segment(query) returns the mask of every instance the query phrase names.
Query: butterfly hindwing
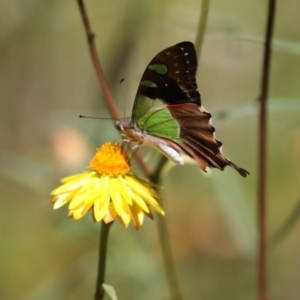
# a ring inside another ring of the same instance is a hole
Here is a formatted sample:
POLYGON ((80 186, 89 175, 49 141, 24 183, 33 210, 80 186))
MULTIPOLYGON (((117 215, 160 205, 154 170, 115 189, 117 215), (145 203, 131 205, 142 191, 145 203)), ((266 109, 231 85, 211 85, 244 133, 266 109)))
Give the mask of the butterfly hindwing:
POLYGON ((142 117, 138 121, 138 125, 141 130, 155 136, 166 139, 171 140, 181 145, 182 141, 180 137, 180 125, 178 121, 174 118, 168 108, 161 108, 163 109, 154 110, 142 117))
POLYGON ((172 117, 178 121, 180 128, 180 137, 183 142, 181 146, 182 150, 196 161, 203 170, 205 170, 207 166, 223 170, 228 164, 239 172, 241 176, 246 177, 249 173, 245 170, 237 166, 223 155, 221 148, 223 144, 215 138, 215 130, 211 123, 211 114, 205 110, 202 106, 197 106, 194 102, 181 105, 169 105, 168 108, 172 115, 172 117))

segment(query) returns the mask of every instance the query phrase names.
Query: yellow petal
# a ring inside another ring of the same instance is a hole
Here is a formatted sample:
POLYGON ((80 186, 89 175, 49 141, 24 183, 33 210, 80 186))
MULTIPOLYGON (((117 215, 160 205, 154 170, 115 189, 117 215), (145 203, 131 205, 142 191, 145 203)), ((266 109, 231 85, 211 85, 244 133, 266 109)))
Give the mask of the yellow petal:
POLYGON ((97 200, 100 199, 101 191, 102 193, 101 189, 101 185, 100 183, 96 183, 94 187, 91 189, 91 193, 85 198, 85 204, 93 203, 92 204, 97 200))
POLYGON ((62 194, 54 197, 53 200, 54 203, 53 208, 56 209, 60 208, 62 206, 68 202, 73 198, 73 193, 64 193, 66 194, 62 194))
POLYGON ((84 178, 91 176, 94 176, 96 173, 93 171, 88 171, 81 173, 77 174, 62 178, 61 181, 63 183, 74 181, 74 182, 79 181, 84 178))
POLYGON ((87 177, 85 177, 78 181, 76 181, 68 182, 62 185, 55 189, 51 192, 51 195, 56 195, 64 193, 71 192, 82 187, 87 181, 88 183, 89 178, 87 177))
POLYGON ((84 207, 82 206, 78 208, 70 211, 72 211, 72 217, 76 220, 77 220, 83 217, 84 215, 83 213, 84 207))
POLYGON ((143 223, 144 217, 144 213, 142 209, 137 205, 134 202, 133 204, 130 211, 131 211, 131 218, 134 225, 136 229, 139 229, 143 223))
POLYGON ((106 209, 106 214, 104 218, 103 217, 103 221, 106 223, 109 223, 114 220, 115 220, 115 219, 117 215, 116 211, 113 205, 111 204, 113 203, 109 203, 109 206, 107 210, 106 209))
POLYGON ((122 198, 118 196, 116 196, 116 193, 118 186, 116 183, 116 182, 115 178, 112 178, 109 183, 109 194, 112 201, 114 207, 118 215, 119 214, 122 212, 122 198))
POLYGON ((84 215, 91 209, 94 204, 92 201, 91 203, 85 204, 83 207, 82 214, 84 215))
POLYGON ((79 188, 77 193, 81 193, 80 194, 84 193, 88 190, 93 191, 95 190, 95 187, 98 182, 100 182, 100 178, 96 177, 92 178, 89 178, 89 179, 80 189, 79 188))
MULTIPOLYGON (((145 201, 151 206, 158 212, 163 215, 164 215, 164 211, 163 210, 155 199, 155 198, 150 195, 153 194, 154 194, 151 189, 148 189, 143 186, 144 185, 138 184, 137 184, 134 178, 128 176, 128 182, 127 180, 128 186, 132 189, 133 193, 132 192, 133 198, 133 199, 139 206, 140 204, 141 198, 145 201)), ((149 211, 148 209, 147 212, 149 211)))
POLYGON ((130 193, 132 197, 135 204, 136 204, 142 209, 146 212, 149 212, 149 209, 143 198, 136 194, 131 190, 130 189, 130 193))
POLYGON ((122 195, 122 196, 129 205, 132 205, 133 201, 132 203, 132 198, 129 192, 129 189, 126 184, 126 177, 124 178, 121 176, 118 177, 119 183, 119 188, 122 195))
POLYGON ((113 205, 117 213, 122 220, 123 220, 124 224, 128 225, 130 222, 130 215, 129 208, 127 202, 123 200, 118 188, 119 186, 119 182, 117 178, 111 178, 110 183, 110 195, 112 202, 113 205))
POLYGON ((107 210, 109 206, 110 201, 109 188, 109 176, 102 176, 101 179, 101 187, 100 192, 98 197, 95 201, 94 208, 94 216, 96 220, 97 221, 98 221, 102 220, 105 216, 107 210))
POLYGON ((96 220, 98 222, 104 218, 108 209, 110 201, 110 197, 107 195, 103 194, 100 198, 95 201, 94 206, 94 216, 96 220))
POLYGON ((73 210, 74 209, 78 208, 79 206, 83 206, 85 202, 85 198, 89 195, 90 191, 87 191, 83 193, 82 194, 78 193, 76 195, 71 201, 69 205, 69 209, 73 210))

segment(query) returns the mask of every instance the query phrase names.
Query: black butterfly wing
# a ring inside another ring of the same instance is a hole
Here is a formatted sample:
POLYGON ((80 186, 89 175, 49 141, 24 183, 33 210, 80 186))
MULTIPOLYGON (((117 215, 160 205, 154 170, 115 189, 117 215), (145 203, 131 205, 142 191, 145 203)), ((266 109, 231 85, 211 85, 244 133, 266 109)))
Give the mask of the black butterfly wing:
POLYGON ((189 103, 194 103, 200 106, 201 104, 200 94, 199 94, 195 76, 197 67, 197 59, 194 45, 190 42, 183 42, 165 49, 155 56, 148 65, 142 77, 136 96, 133 108, 131 121, 133 125, 140 118, 146 114, 153 105, 155 99, 159 99, 164 103, 170 105, 189 103))

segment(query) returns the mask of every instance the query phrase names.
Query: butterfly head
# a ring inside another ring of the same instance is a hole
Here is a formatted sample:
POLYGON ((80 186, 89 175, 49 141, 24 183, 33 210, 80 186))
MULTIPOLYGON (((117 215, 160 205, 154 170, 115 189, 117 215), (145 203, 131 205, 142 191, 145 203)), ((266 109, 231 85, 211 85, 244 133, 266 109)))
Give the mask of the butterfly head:
POLYGON ((138 144, 142 144, 144 141, 144 135, 139 129, 132 126, 130 120, 131 119, 126 119, 122 121, 120 120, 116 121, 115 125, 117 130, 120 131, 124 138, 124 140, 130 141, 133 142, 137 142, 138 144))

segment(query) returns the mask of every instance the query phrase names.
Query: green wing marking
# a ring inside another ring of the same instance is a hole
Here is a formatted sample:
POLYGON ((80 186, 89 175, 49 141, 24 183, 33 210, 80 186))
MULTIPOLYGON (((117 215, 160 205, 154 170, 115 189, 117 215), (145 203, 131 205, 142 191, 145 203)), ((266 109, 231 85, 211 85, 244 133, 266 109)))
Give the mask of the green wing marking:
MULTIPOLYGON (((160 102, 161 101, 155 101, 146 96, 142 94, 140 94, 136 96, 136 98, 134 106, 134 115, 132 115, 132 123, 135 124, 139 118, 145 116, 156 104, 160 102)), ((155 88, 159 87, 153 82, 148 80, 145 80, 141 81, 140 86, 147 87, 155 88)))
POLYGON ((151 70, 155 71, 157 73, 162 75, 167 73, 168 71, 168 69, 166 65, 164 64, 151 64, 147 67, 151 70))
POLYGON ((158 86, 158 85, 151 81, 147 80, 143 81, 141 81, 140 85, 148 87, 152 87, 157 88, 158 86))
POLYGON ((179 144, 183 142, 180 136, 180 126, 177 120, 173 118, 170 112, 167 108, 157 110, 153 111, 146 114, 138 120, 138 125, 141 130, 152 135, 162 138, 165 138, 173 141, 179 144))

